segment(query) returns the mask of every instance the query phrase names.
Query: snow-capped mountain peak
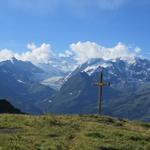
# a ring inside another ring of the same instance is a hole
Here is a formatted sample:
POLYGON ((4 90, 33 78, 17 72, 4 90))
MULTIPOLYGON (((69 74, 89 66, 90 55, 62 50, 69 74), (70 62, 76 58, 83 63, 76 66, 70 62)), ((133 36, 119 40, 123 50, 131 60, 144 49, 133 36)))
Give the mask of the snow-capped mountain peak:
POLYGON ((71 73, 70 77, 80 72, 84 72, 88 74, 90 76, 97 76, 95 75, 99 73, 99 71, 97 71, 99 67, 103 68, 103 69, 105 73, 106 79, 111 80, 116 79, 112 82, 122 82, 120 81, 128 82, 133 81, 131 82, 136 82, 138 81, 143 82, 150 81, 150 61, 146 59, 139 58, 135 58, 134 62, 133 63, 129 62, 126 60, 116 59, 115 61, 113 60, 95 59, 93 59, 89 60, 80 66, 73 72, 71 73))

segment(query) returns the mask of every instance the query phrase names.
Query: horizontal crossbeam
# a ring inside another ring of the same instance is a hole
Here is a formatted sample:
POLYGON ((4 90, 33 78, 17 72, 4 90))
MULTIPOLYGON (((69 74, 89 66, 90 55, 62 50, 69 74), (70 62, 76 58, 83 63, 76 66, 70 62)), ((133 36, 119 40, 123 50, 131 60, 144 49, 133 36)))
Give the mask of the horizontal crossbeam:
POLYGON ((94 84, 94 85, 99 86, 110 86, 110 82, 105 83, 99 82, 95 83, 94 84))

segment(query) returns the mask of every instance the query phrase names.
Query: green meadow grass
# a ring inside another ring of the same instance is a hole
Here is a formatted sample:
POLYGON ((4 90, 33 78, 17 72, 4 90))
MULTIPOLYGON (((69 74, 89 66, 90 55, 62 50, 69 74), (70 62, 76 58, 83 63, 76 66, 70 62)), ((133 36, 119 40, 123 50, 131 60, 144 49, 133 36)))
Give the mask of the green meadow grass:
POLYGON ((127 120, 119 119, 112 118, 103 116, 101 117, 94 115, 73 115, 75 116, 67 115, 62 116, 52 115, 35 116, 25 115, 11 115, 5 114, 0 116, 0 150, 150 150, 150 124, 146 123, 136 122, 132 122, 127 120))

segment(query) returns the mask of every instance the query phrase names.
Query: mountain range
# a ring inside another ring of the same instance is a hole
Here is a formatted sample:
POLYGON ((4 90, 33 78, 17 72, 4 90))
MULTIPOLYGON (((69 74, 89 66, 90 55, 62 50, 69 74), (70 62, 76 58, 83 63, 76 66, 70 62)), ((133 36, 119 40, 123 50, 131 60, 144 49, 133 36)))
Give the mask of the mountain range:
POLYGON ((150 83, 150 61, 145 59, 135 58, 133 62, 129 62, 124 60, 118 59, 114 60, 92 59, 86 62, 80 66, 74 71, 70 75, 67 81, 63 85, 58 93, 54 94, 51 98, 53 102, 47 109, 55 113, 97 113, 97 98, 98 88, 93 85, 99 78, 99 68, 103 68, 105 82, 109 81, 111 83, 111 87, 104 87, 103 98, 103 113, 109 115, 117 117, 122 117, 132 119, 150 120, 150 83))
POLYGON ((25 112, 36 114, 47 113, 72 114, 88 114, 92 114, 97 113, 97 102, 98 88, 93 84, 98 81, 100 69, 103 69, 104 75, 104 81, 112 83, 110 87, 104 87, 103 98, 103 114, 119 117, 149 121, 150 119, 150 61, 139 57, 135 57, 132 61, 124 60, 120 58, 111 60, 106 60, 99 58, 94 59, 90 59, 86 62, 79 65, 75 68, 76 64, 75 65, 73 61, 69 67, 69 60, 63 60, 66 65, 62 65, 62 60, 55 60, 55 63, 47 64, 43 64, 35 65, 30 62, 22 61, 13 58, 10 60, 0 62, 0 98, 5 98, 7 99, 18 108, 25 112))

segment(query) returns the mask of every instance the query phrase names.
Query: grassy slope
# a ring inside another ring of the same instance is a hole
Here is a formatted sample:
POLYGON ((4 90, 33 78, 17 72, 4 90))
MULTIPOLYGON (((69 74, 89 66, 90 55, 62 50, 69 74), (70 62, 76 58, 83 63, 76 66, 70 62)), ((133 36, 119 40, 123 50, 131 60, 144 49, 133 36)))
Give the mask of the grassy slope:
POLYGON ((150 150, 150 124, 142 123, 138 123, 132 122, 125 120, 121 120, 113 119, 108 117, 88 116, 56 116, 52 115, 38 116, 16 115, 0 115, 0 150, 150 150))

